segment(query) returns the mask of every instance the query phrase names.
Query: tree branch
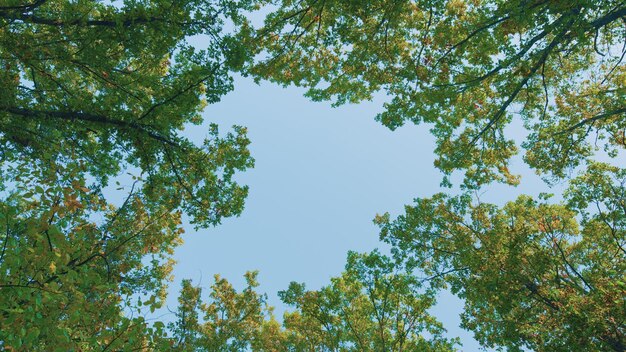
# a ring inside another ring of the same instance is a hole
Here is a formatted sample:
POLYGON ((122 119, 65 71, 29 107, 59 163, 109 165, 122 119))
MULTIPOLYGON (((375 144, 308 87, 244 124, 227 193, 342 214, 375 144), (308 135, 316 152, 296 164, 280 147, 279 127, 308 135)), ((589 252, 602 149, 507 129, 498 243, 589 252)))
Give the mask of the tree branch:
POLYGON ((16 107, 0 107, 0 111, 3 111, 15 115, 31 118, 46 117, 64 120, 73 121, 77 120, 82 121, 114 126, 125 129, 135 130, 147 135, 153 139, 175 147, 179 146, 176 142, 156 132, 149 130, 149 125, 140 124, 132 121, 128 121, 113 119, 103 115, 99 115, 74 111, 62 111, 40 110, 32 110, 16 107))
POLYGON ((41 6, 47 2, 47 0, 38 0, 30 4, 15 6, 0 6, 0 12, 11 10, 15 10, 30 11, 40 6, 41 6))
POLYGON ((626 114, 626 106, 615 110, 609 111, 581 121, 574 125, 564 130, 554 134, 556 136, 571 132, 578 128, 579 128, 587 124, 592 124, 597 121, 602 119, 616 115, 622 114, 626 114))

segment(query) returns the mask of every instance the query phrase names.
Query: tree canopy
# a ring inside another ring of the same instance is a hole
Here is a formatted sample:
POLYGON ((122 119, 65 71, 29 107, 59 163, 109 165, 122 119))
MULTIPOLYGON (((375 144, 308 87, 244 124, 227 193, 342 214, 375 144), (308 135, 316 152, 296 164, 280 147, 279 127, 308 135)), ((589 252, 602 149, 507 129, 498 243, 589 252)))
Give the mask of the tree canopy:
POLYGON ((278 1, 280 8, 268 16, 264 29, 266 58, 253 68, 257 76, 285 84, 292 83, 310 88, 306 94, 314 100, 333 100, 334 105, 370 99, 375 92, 383 91, 391 98, 377 119, 392 130, 407 122, 428 124, 437 140, 436 166, 447 175, 458 169, 465 172, 465 188, 476 188, 493 181, 515 184, 520 180, 509 171, 509 161, 519 150, 520 124, 528 129, 528 135, 521 145, 527 164, 544 175, 558 178, 566 176, 571 169, 585 162, 597 146, 611 153, 624 148, 624 117, 626 106, 624 92, 624 18, 626 11, 623 2, 591 0, 569 1, 520 0, 510 1, 478 0, 371 1, 365 2, 322 0, 298 1, 278 1))
POLYGON ((99 1, 37 1, 26 5, 18 1, 11 1, 0 7, 0 44, 2 68, 0 102, 2 158, 4 164, 27 158, 39 167, 54 170, 68 162, 83 161, 84 173, 97 180, 99 186, 106 185, 110 177, 130 168, 138 169, 143 176, 142 191, 155 204, 172 201, 172 207, 184 209, 200 226, 217 224, 222 217, 240 214, 247 189, 231 181, 233 173, 251 166, 252 162, 246 147, 249 142, 241 126, 225 137, 219 135, 215 126, 202 146, 195 145, 179 134, 186 124, 199 124, 202 120, 199 114, 207 103, 213 103, 232 88, 229 70, 237 69, 245 59, 245 50, 235 38, 238 34, 226 34, 222 29, 225 20, 233 21, 245 31, 241 11, 251 8, 253 1, 208 3, 204 1, 150 2, 127 1, 122 6, 106 5, 99 1), (206 35, 207 49, 198 50, 189 44, 187 38, 195 35, 206 35))
POLYGON ((336 105, 367 100, 380 91, 389 97, 384 111, 375 118, 392 130, 408 122, 428 125, 436 140, 436 166, 444 173, 443 186, 452 186, 450 175, 459 170, 463 175, 460 195, 440 193, 430 198, 418 198, 394 221, 387 213, 374 219, 381 227, 381 239, 391 244, 395 258, 409 262, 436 288, 448 287, 466 302, 462 322, 484 346, 514 350, 626 350, 624 315, 626 229, 622 220, 626 214, 622 161, 626 144, 624 58, 626 51, 626 7, 623 2, 590 0, 568 1, 517 0, 379 1, 358 2, 325 0, 297 1, 284 0, 267 18, 263 29, 263 57, 250 68, 257 79, 267 79, 284 85, 293 84, 308 88, 306 95, 317 101, 330 100, 336 105), (481 202, 474 194, 494 182, 517 185, 521 179, 508 168, 521 147, 525 163, 550 184, 570 182, 564 202, 551 202, 547 193, 536 200, 527 195, 501 206, 481 202), (610 164, 598 163, 600 156, 610 164))
POLYGON ((292 282, 288 289, 278 293, 283 302, 296 307, 295 311, 285 313, 283 327, 273 318, 272 311, 266 305, 264 296, 253 291, 258 285, 255 272, 246 273, 247 287, 239 293, 224 279, 217 276, 211 290, 209 303, 202 303, 200 288, 194 287, 187 281, 183 282, 176 322, 172 324, 174 335, 170 337, 168 345, 175 351, 243 351, 248 350, 274 352, 285 351, 453 351, 457 341, 442 337, 444 330, 440 323, 426 311, 435 303, 435 291, 423 289, 422 283, 390 258, 375 252, 365 254, 349 253, 345 270, 340 277, 332 278, 331 284, 315 291, 307 291, 304 284, 292 282))
POLYGON ((203 1, 127 1, 115 4, 92 1, 35 0, 30 2, 7 0, 0 3, 0 216, 2 225, 0 272, 0 348, 19 350, 132 350, 152 346, 151 329, 138 311, 143 305, 153 309, 161 304, 172 266, 172 251, 181 241, 183 213, 200 228, 218 224, 222 218, 240 214, 248 188, 233 181, 233 174, 252 166, 245 129, 241 126, 226 134, 220 134, 216 125, 212 126, 203 145, 195 145, 180 133, 187 124, 200 124, 202 109, 233 88, 230 76, 246 59, 246 51, 235 38, 247 30, 241 12, 253 8, 253 1, 207 3, 203 1), (126 171, 133 175, 125 178, 118 191, 126 201, 114 204, 108 191, 126 171), (208 48, 199 50, 187 43, 188 36, 203 35, 208 48), (226 32, 222 29, 227 22, 235 24, 239 30, 226 32))
POLYGON ((392 244, 398 256, 417 264, 431 279, 433 286, 447 285, 464 300, 463 326, 472 330, 479 341, 488 347, 505 346, 511 350, 526 348, 537 351, 570 351, 574 345, 580 351, 621 350, 626 349, 626 329, 624 325, 626 289, 626 214, 625 210, 626 174, 625 170, 603 164, 593 164, 589 172, 573 180, 566 193, 566 204, 554 204, 524 196, 501 207, 485 203, 475 203, 467 196, 451 197, 441 193, 427 199, 417 199, 415 205, 407 206, 405 214, 390 222, 386 215, 379 218, 382 239, 392 244))
POLYGON ((304 284, 292 283, 288 290, 279 293, 283 302, 295 306, 298 310, 286 314, 284 318, 289 341, 294 345, 293 350, 339 351, 453 351, 456 341, 447 339, 442 336, 445 331, 440 323, 426 311, 435 304, 435 291, 424 289, 421 281, 410 273, 402 270, 402 265, 375 251, 365 254, 349 253, 345 272, 339 277, 331 279, 331 284, 315 291, 306 291, 304 284))
POLYGON ((626 4, 616 0, 417 0, 340 1, 336 0, 182 0, 178 1, 6 0, 0 2, 0 317, 0 349, 20 351, 155 350, 194 351, 454 351, 459 341, 446 336, 444 327, 429 312, 440 290, 449 288, 465 302, 462 323, 483 346, 510 351, 626 351, 626 170, 622 168, 626 137, 626 26, 626 4), (278 322, 264 294, 259 293, 256 271, 245 274, 246 287, 240 292, 219 275, 206 296, 188 280, 183 281, 173 322, 148 321, 142 313, 162 307, 174 263, 172 250, 182 242, 183 219, 202 229, 242 213, 248 188, 234 181, 235 174, 253 166, 245 126, 223 134, 212 124, 203 143, 197 145, 183 135, 184 128, 202 123, 202 110, 232 89, 234 72, 287 85, 306 86, 309 98, 338 105, 370 99, 380 91, 390 98, 377 120, 393 130, 408 122, 428 125, 436 140, 436 166, 444 173, 443 186, 451 186, 453 172, 464 174, 460 190, 419 198, 394 220, 388 213, 376 217, 382 241, 392 246, 390 255, 349 253, 344 272, 316 291, 294 282, 278 296, 293 309, 278 322), (561 201, 552 201, 550 195, 522 196, 503 205, 485 203, 471 194, 496 182, 517 185, 521 178, 510 171, 511 160, 522 149, 525 163, 549 183, 569 183, 561 201), (252 28, 251 13, 268 4, 261 28, 252 28), (203 49, 190 44, 191 37, 202 38, 203 49))

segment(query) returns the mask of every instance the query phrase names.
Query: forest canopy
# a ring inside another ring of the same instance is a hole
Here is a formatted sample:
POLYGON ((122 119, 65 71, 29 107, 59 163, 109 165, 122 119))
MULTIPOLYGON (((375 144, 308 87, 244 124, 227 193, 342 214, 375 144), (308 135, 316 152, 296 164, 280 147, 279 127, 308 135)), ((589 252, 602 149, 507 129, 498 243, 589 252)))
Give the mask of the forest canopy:
POLYGON ((377 118, 384 126, 394 129, 407 122, 427 124, 437 140, 436 165, 446 176, 455 170, 465 171, 465 187, 476 188, 493 181, 516 184, 519 180, 507 170, 510 160, 520 148, 507 126, 519 119, 530 133, 521 145, 526 163, 548 177, 565 177, 571 169, 585 162, 597 146, 611 153, 624 148, 624 116, 626 106, 624 94, 624 4, 619 1, 552 1, 530 0, 501 1, 461 0, 439 1, 369 1, 365 2, 320 0, 316 1, 282 1, 279 10, 269 15, 263 30, 268 58, 256 64, 253 69, 257 76, 285 84, 291 83, 309 88, 307 95, 314 100, 332 100, 335 105, 369 99, 378 91, 384 91, 391 99, 377 118))
POLYGON ((108 1, 88 0, 2 0, 0 8, 0 349, 17 351, 142 350, 169 351, 454 351, 461 341, 447 336, 444 327, 429 311, 441 290, 449 289, 464 301, 462 323, 484 347, 514 351, 626 351, 626 170, 622 169, 626 144, 626 3, 609 0, 546 1, 542 0, 425 0, 421 1, 255 0, 108 1), (427 126, 436 140, 435 165, 444 175, 440 192, 415 199, 397 219, 385 213, 376 217, 381 240, 392 247, 390 254, 349 252, 344 272, 316 291, 296 281, 278 295, 291 309, 279 323, 258 288, 257 272, 245 273, 246 287, 239 291, 218 275, 207 296, 189 281, 183 280, 174 321, 149 321, 140 313, 162 307, 174 262, 173 251, 182 241, 185 220, 197 228, 216 226, 225 218, 241 215, 248 188, 235 182, 235 175, 254 166, 244 125, 223 133, 212 123, 206 141, 197 145, 184 136, 184 128, 203 123, 203 109, 232 90, 234 73, 280 84, 306 87, 308 98, 337 105, 368 100, 381 92, 390 98, 376 119, 392 130, 408 122, 427 126), (525 162, 549 184, 569 184, 560 202, 543 193, 540 197, 521 196, 502 205, 484 203, 473 194, 498 182, 514 186, 524 181, 510 170, 511 161, 521 150, 525 162), (463 175, 458 192, 452 188, 455 171, 463 175), (111 187, 123 195, 121 203, 112 200, 111 187), (191 37, 202 39, 202 50, 190 44, 191 37), (129 186, 115 186, 119 178, 130 178, 129 186), (251 18, 265 17, 256 29, 251 18))

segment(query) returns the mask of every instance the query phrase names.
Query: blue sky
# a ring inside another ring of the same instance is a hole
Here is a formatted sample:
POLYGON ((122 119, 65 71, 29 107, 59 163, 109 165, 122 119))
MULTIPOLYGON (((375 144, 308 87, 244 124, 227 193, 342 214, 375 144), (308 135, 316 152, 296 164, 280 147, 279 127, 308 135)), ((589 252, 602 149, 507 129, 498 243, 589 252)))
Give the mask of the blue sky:
MULTIPOLYGON (((184 236, 185 244, 176 251, 175 258, 178 262, 174 272, 175 278, 167 304, 171 310, 175 305, 180 279, 188 278, 207 290, 217 272, 241 289, 244 282, 242 275, 248 270, 259 270, 260 291, 268 294, 270 304, 276 307, 276 315, 280 318, 286 307, 278 299, 276 292, 285 289, 291 281, 305 282, 308 288, 317 289, 342 272, 347 252, 351 250, 362 252, 385 247, 378 239, 378 229, 371 221, 377 213, 390 212, 393 216, 401 213, 405 204, 410 204, 415 197, 427 197, 440 191, 441 174, 433 167, 434 140, 426 126, 407 125, 393 132, 373 120, 382 108, 384 99, 332 108, 329 103, 314 103, 303 97, 303 90, 295 87, 283 88, 269 83, 255 84, 249 79, 238 77, 235 81, 235 89, 220 102, 209 106, 204 113, 205 125, 190 127, 185 134, 199 143, 207 134, 209 122, 218 123, 224 133, 234 124, 246 126, 252 143, 250 149, 256 161, 255 168, 239 175, 237 181, 249 185, 250 191, 243 214, 237 218, 227 219, 221 226, 196 232, 189 225, 184 236)), ((433 312, 445 325, 451 336, 461 336, 464 351, 477 351, 478 347, 471 334, 458 328, 461 302, 444 292, 433 312)), ((541 182, 528 174, 524 189, 514 189, 495 186, 486 191, 480 198, 498 202, 512 198, 525 189, 539 193, 541 182)))

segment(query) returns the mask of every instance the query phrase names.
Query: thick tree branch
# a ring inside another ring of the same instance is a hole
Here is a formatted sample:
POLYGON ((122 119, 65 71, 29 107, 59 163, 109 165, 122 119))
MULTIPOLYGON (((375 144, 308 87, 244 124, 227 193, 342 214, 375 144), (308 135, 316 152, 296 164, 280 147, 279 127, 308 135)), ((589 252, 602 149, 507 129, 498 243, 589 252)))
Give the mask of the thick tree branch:
POLYGON ((117 128, 134 130, 144 134, 155 140, 162 142, 169 145, 177 147, 178 145, 176 142, 156 132, 150 130, 148 125, 140 124, 132 121, 128 121, 113 119, 103 115, 99 115, 74 111, 31 110, 17 107, 0 107, 0 110, 11 114, 31 118, 45 117, 70 121, 82 121, 101 124, 118 127, 117 128))
POLYGON ((622 114, 626 114, 626 107, 625 107, 614 110, 608 111, 603 113, 581 121, 574 125, 564 130, 554 134, 554 136, 560 135, 564 134, 569 133, 583 126, 588 124, 592 124, 597 121, 613 116, 622 114))
POLYGON ((40 6, 41 6, 47 2, 47 0, 38 0, 30 4, 14 6, 0 6, 0 12, 2 12, 12 10, 30 11, 40 6))

